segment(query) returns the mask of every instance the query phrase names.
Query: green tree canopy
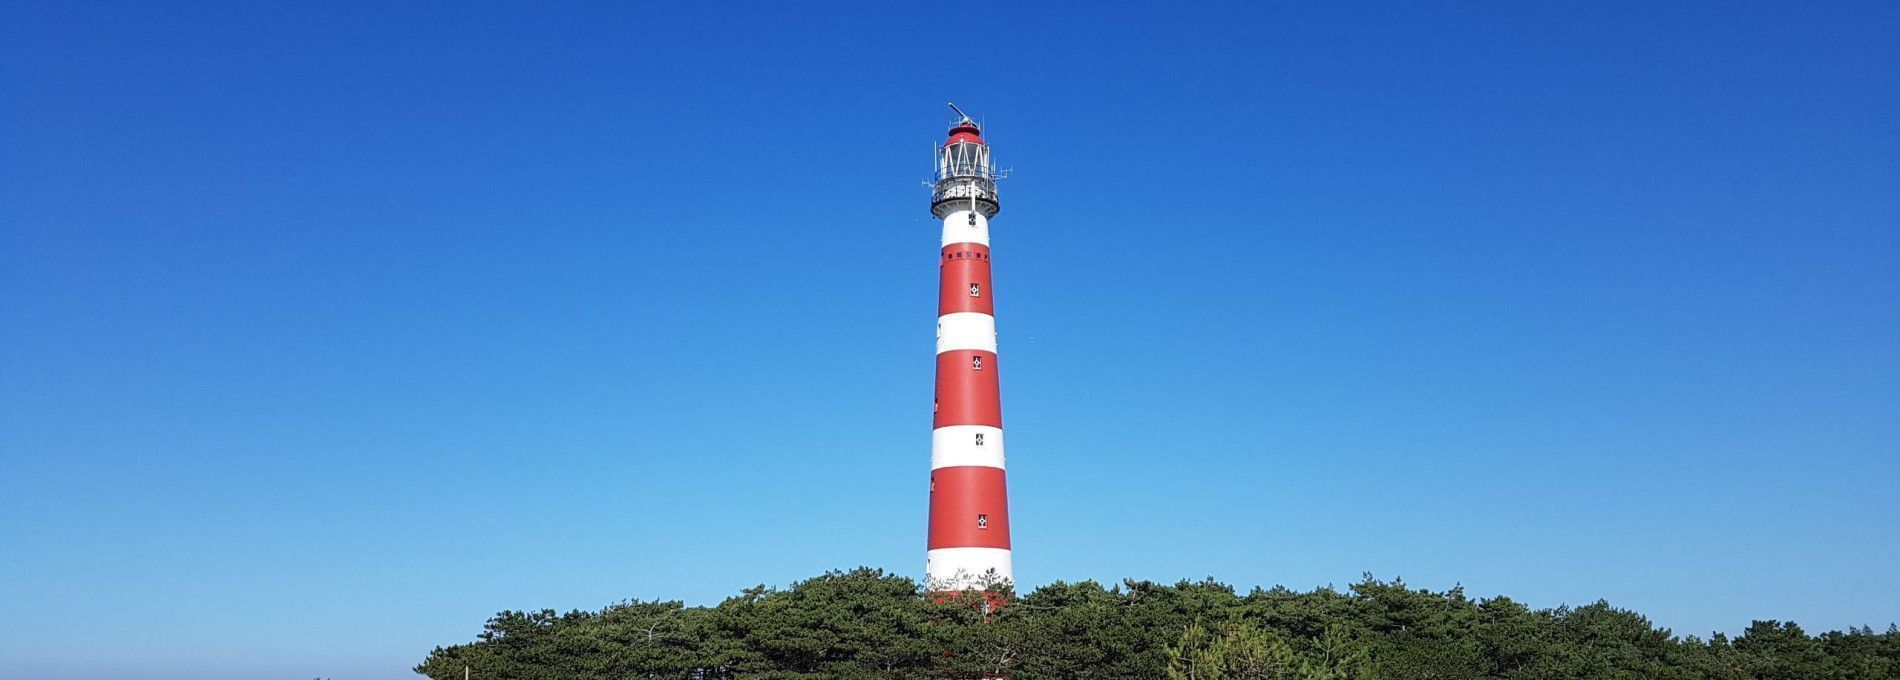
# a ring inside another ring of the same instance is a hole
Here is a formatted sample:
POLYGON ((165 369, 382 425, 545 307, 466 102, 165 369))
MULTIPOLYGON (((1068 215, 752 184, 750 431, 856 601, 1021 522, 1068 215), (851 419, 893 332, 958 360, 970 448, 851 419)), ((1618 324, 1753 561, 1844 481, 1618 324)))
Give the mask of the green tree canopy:
POLYGON ((1792 622, 1756 621, 1738 636, 1683 637, 1605 602, 1537 611, 1506 597, 1471 600, 1460 587, 1437 592, 1368 576, 1346 590, 1255 589, 1244 595, 1212 579, 1165 584, 1132 580, 1110 587, 1091 581, 1054 583, 1020 595, 1006 588, 990 593, 926 593, 915 580, 874 569, 825 573, 783 589, 755 586, 712 607, 690 607, 674 601, 624 601, 595 612, 502 611, 489 620, 474 642, 435 648, 415 670, 436 680, 482 679, 879 680, 1007 677, 1017 680, 1431 680, 1900 680, 1900 628, 1859 627, 1812 636, 1792 622))

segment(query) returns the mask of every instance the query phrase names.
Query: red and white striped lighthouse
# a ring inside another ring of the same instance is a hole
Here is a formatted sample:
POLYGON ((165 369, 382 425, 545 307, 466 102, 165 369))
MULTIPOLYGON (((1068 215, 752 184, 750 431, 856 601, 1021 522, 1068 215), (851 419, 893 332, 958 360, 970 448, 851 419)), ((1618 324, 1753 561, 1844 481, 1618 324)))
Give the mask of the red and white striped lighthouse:
POLYGON ((1006 486, 988 221, 999 211, 994 165, 978 124, 951 104, 960 119, 950 128, 948 139, 936 148, 936 166, 931 211, 942 223, 935 401, 926 582, 932 591, 987 590, 1013 582, 1006 486))

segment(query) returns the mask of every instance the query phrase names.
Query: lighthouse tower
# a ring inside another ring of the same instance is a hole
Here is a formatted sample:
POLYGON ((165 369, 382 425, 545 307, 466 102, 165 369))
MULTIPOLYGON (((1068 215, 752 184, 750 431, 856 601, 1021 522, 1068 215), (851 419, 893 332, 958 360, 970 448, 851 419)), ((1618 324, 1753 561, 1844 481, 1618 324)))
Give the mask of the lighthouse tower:
POLYGON ((999 211, 994 165, 978 124, 952 104, 959 118, 948 131, 948 139, 936 148, 936 166, 931 211, 942 223, 936 377, 926 583, 932 591, 987 590, 1013 582, 1005 477, 1005 459, 1000 405, 989 222, 999 211))

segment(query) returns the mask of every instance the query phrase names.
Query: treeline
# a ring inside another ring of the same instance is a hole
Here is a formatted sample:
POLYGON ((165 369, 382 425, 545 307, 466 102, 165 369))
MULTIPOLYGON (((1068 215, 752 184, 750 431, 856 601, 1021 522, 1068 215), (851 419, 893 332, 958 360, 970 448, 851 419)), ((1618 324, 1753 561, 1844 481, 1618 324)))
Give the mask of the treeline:
POLYGON ((678 602, 623 602, 597 612, 505 611, 491 618, 475 643, 436 648, 415 670, 437 680, 501 678, 518 680, 636 678, 814 680, 983 678, 1042 679, 1533 680, 1578 679, 1861 680, 1900 678, 1900 630, 1861 628, 1810 635, 1792 622, 1756 621, 1740 636, 1678 636, 1637 614, 1602 603, 1534 610, 1505 597, 1470 599, 1458 588, 1438 593, 1369 577, 1345 590, 1256 589, 1243 594, 1213 580, 1166 585, 1132 580, 1111 588, 1092 582, 1050 584, 1023 596, 1005 592, 994 608, 979 594, 928 597, 912 579, 864 568, 826 574, 783 589, 755 587, 712 607, 687 607, 678 602))

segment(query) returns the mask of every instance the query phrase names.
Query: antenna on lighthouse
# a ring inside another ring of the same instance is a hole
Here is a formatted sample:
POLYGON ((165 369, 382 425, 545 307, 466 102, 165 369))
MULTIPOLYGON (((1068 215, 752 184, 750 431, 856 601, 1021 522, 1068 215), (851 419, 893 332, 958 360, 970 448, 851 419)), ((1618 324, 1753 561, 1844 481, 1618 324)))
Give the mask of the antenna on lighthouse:
POLYGON ((974 123, 974 121, 968 114, 964 112, 952 102, 947 102, 948 106, 960 117, 960 123, 974 123))

